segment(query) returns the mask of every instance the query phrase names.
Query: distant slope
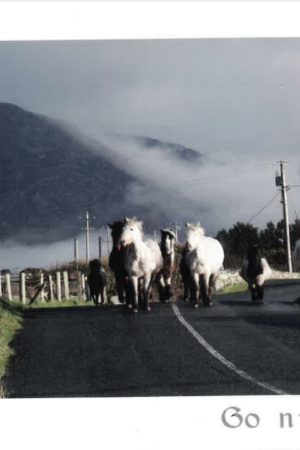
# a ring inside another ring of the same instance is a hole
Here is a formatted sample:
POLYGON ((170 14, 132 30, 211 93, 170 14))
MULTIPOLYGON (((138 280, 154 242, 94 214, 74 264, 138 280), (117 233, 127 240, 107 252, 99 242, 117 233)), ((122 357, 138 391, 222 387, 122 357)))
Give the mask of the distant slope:
POLYGON ((201 162, 204 156, 190 148, 177 144, 170 142, 165 142, 152 138, 139 136, 134 138, 135 141, 142 144, 144 148, 150 150, 154 148, 159 148, 172 157, 185 161, 190 162, 201 162))
POLYGON ((27 241, 55 240, 75 235, 80 231, 82 224, 79 220, 87 208, 94 214, 109 220, 116 212, 115 203, 118 198, 122 200, 124 191, 131 179, 127 174, 123 173, 102 157, 89 151, 69 134, 46 118, 30 113, 12 105, 0 104, 0 240, 18 235, 27 241))
MULTIPOLYGON (((113 220, 123 216, 136 214, 142 217, 149 226, 154 226, 155 218, 149 216, 146 205, 134 208, 126 203, 126 192, 131 183, 135 181, 134 174, 129 174, 117 167, 111 158, 107 157, 107 149, 101 150, 101 143, 97 144, 99 152, 91 152, 87 143, 77 138, 57 123, 43 116, 31 113, 12 104, 0 103, 0 241, 12 239, 28 243, 50 242, 73 237, 81 231, 82 223, 79 219, 87 210, 96 217, 95 225, 99 227, 105 222, 113 220)), ((163 143, 157 140, 141 137, 135 139, 142 140, 150 150, 155 145, 175 154, 180 158, 190 161, 198 157, 193 150, 185 148, 177 144, 163 143)), ((167 212, 159 214, 159 221, 168 220, 167 212)))

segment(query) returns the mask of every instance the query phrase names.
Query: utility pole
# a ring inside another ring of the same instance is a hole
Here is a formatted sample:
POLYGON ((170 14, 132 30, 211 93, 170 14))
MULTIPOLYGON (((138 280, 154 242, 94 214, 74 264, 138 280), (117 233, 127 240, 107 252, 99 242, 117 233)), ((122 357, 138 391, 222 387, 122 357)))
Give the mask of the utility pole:
POLYGON ((110 252, 110 229, 108 225, 107 224, 102 227, 105 228, 107 233, 107 252, 109 258, 110 252))
POLYGON ((78 269, 78 243, 77 238, 74 238, 74 259, 76 267, 77 271, 78 269))
POLYGON ((102 239, 100 235, 99 237, 99 259, 101 262, 102 254, 102 239))
MULTIPOLYGON (((84 230, 86 235, 86 262, 89 263, 90 255, 90 248, 89 244, 90 232, 92 230, 94 230, 94 228, 90 227, 90 218, 88 210, 87 212, 86 210, 85 219, 85 227, 81 229, 84 230)), ((83 221, 84 217, 80 217, 81 221, 82 219, 83 221)), ((92 219, 95 219, 97 217, 92 217, 92 219)))
POLYGON ((182 229, 181 228, 182 223, 180 222, 175 222, 170 224, 175 227, 175 231, 176 241, 178 241, 178 231, 182 229))
POLYGON ((288 161, 278 161, 280 165, 280 179, 278 185, 282 186, 281 187, 281 192, 282 198, 281 202, 283 206, 283 215, 284 221, 286 246, 288 267, 288 271, 292 274, 292 265, 291 250, 290 239, 289 220, 288 209, 287 192, 288 188, 286 184, 285 165, 288 161))
POLYGON ((86 229, 85 227, 86 235, 86 260, 88 264, 89 262, 89 214, 87 210, 86 215, 86 229))

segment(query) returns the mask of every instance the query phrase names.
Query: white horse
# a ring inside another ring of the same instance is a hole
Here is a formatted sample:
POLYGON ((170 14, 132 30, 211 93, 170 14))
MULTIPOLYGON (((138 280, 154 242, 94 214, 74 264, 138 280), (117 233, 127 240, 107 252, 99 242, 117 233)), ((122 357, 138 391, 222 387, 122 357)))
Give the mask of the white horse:
POLYGON ((138 312, 138 303, 139 279, 143 282, 142 294, 144 302, 144 308, 149 311, 151 310, 149 303, 149 296, 153 280, 161 270, 163 266, 163 260, 160 249, 157 243, 151 240, 143 241, 143 234, 142 223, 135 218, 129 220, 126 216, 124 220, 125 224, 119 241, 122 246, 127 246, 128 249, 126 254, 125 263, 125 269, 129 276, 132 287, 132 296, 134 312, 138 312))
POLYGON ((293 253, 293 268, 296 270, 300 270, 300 239, 298 239, 295 244, 295 247, 293 253))
POLYGON ((211 298, 212 291, 217 275, 223 264, 224 258, 224 251, 219 241, 213 238, 205 236, 204 230, 199 223, 197 225, 186 223, 186 245, 185 262, 189 272, 189 276, 191 295, 191 300, 194 307, 198 307, 198 301, 203 295, 203 303, 206 305, 212 305, 211 298))

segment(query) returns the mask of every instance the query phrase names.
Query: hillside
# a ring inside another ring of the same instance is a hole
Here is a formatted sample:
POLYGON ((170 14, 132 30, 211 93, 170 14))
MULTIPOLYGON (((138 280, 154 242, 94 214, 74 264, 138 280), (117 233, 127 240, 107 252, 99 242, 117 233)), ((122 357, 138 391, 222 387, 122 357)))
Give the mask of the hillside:
MULTIPOLYGON (((120 170, 107 155, 107 148, 102 151, 100 142, 98 152, 90 151, 87 144, 49 118, 26 111, 12 104, 0 103, 0 241, 11 239, 25 243, 51 242, 76 236, 81 231, 82 223, 80 219, 88 208, 91 216, 96 216, 95 226, 99 227, 105 222, 117 219, 125 214, 129 216, 136 214, 143 218, 151 226, 155 226, 153 217, 148 217, 146 206, 133 207, 126 203, 126 190, 135 180, 134 176, 120 170)), ((194 151, 177 144, 165 143, 148 138, 134 138, 144 140, 149 151, 154 144, 176 154, 176 157, 190 160, 198 157, 194 151)), ((160 215, 160 220, 168 220, 167 213, 160 215)))

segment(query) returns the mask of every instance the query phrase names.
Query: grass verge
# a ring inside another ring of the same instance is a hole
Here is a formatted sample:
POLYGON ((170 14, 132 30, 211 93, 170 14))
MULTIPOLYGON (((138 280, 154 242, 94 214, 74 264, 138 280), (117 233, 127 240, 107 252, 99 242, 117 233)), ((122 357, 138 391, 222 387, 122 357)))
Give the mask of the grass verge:
POLYGON ((234 285, 225 286, 218 294, 220 295, 224 294, 235 293, 243 292, 247 291, 248 287, 248 285, 247 284, 242 282, 234 285))
POLYGON ((90 301, 81 301, 77 298, 75 297, 68 300, 64 300, 64 299, 60 302, 56 300, 51 302, 52 301, 45 301, 43 302, 39 299, 36 301, 30 306, 26 305, 25 308, 47 308, 64 307, 85 306, 94 306, 94 303, 90 301))
POLYGON ((3 379, 8 366, 9 358, 15 353, 10 346, 10 344, 17 330, 21 329, 22 313, 23 308, 9 304, 9 303, 2 299, 0 299, 0 398, 5 398, 5 392, 3 383, 3 379))
POLYGON ((62 301, 60 302, 56 300, 52 301, 42 301, 40 298, 36 299, 32 305, 29 305, 29 301, 27 298, 27 303, 24 305, 21 304, 18 298, 13 298, 12 303, 13 307, 21 308, 22 311, 25 311, 29 309, 38 308, 50 308, 63 307, 86 306, 94 306, 94 303, 90 301, 86 302, 87 301, 81 301, 76 297, 75 297, 68 300, 62 299, 62 301))

